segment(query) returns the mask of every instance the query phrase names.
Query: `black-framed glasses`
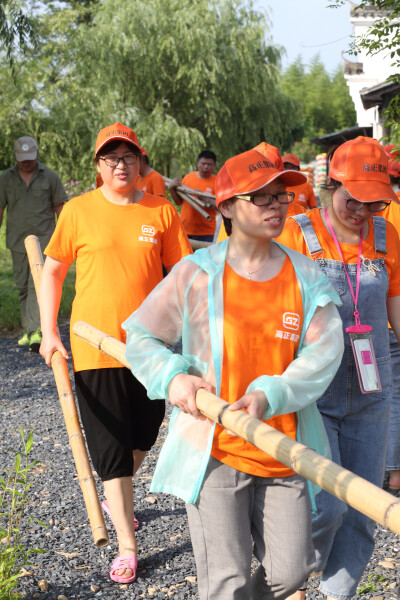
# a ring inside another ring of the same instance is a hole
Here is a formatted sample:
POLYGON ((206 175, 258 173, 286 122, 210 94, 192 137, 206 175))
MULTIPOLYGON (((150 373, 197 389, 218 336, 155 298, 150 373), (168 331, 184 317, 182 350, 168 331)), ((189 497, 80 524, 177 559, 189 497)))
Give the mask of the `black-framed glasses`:
POLYGON ((250 195, 237 195, 234 197, 251 202, 257 206, 269 206, 275 198, 280 204, 289 204, 294 200, 295 194, 294 192, 281 192, 277 194, 267 194, 248 196, 250 195))
POLYGON ((132 165, 136 163, 137 159, 137 155, 131 154, 129 154, 122 157, 113 156, 101 157, 100 156, 100 160, 104 160, 105 164, 110 167, 117 167, 121 161, 126 165, 132 165))
POLYGON ((348 210, 355 211, 361 210, 365 205, 371 213, 378 212, 383 210, 390 205, 390 201, 385 201, 363 202, 359 201, 353 198, 345 198, 346 202, 346 207, 348 210))

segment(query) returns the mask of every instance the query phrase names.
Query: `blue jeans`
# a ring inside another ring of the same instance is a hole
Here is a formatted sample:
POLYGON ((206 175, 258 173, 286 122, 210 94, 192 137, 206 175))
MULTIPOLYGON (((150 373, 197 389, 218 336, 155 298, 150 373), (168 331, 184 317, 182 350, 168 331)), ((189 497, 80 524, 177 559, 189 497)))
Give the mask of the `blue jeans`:
MULTIPOLYGON (((347 346, 344 358, 334 381, 318 402, 318 407, 322 415, 332 450, 332 460, 378 486, 382 486, 387 443, 387 433, 390 408, 390 388, 375 394, 361 394, 351 349, 347 346)), ((317 571, 323 570, 320 587, 320 591, 329 596, 345 600, 350 599, 355 593, 359 581, 374 549, 374 533, 375 523, 367 517, 326 492, 322 491, 316 496, 317 515, 313 520, 313 539, 317 560, 317 571)), ((390 359, 378 359, 378 366, 381 376, 385 379, 390 376, 390 359)))
POLYGON ((388 448, 386 462, 386 469, 390 471, 400 469, 400 345, 391 329, 389 333, 390 345, 390 350, 392 366, 392 397, 390 414, 389 427, 388 448))

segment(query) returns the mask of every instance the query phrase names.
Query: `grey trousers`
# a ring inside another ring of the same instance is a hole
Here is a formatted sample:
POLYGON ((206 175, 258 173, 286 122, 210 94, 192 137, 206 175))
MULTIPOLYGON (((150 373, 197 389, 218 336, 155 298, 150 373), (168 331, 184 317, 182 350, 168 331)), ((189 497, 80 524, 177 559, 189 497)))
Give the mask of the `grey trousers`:
POLYGON ((305 480, 297 475, 286 478, 265 478, 249 475, 227 466, 211 457, 204 482, 196 505, 186 505, 192 542, 196 563, 199 594, 200 600, 277 600, 285 598, 298 589, 314 568, 315 556, 311 535, 311 507, 305 480), (251 577, 251 564, 254 544, 254 556, 261 563, 251 577))
POLYGON ((21 317, 21 322, 24 330, 29 336, 40 327, 40 320, 39 309, 37 301, 36 294, 32 277, 30 270, 28 258, 26 253, 12 251, 13 271, 15 283, 18 291, 19 297, 21 317))

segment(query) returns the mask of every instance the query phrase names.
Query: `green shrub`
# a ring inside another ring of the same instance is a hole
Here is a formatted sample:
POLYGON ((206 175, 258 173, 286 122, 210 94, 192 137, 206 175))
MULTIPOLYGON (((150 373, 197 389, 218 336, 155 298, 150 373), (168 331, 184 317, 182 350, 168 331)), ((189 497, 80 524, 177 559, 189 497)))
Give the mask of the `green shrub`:
POLYGON ((14 450, 15 458, 13 468, 5 471, 5 476, 0 477, 0 600, 17 600, 20 596, 17 591, 18 579, 22 568, 32 564, 29 559, 32 554, 44 552, 44 550, 28 548, 23 539, 26 528, 31 522, 39 523, 45 527, 43 523, 26 514, 29 503, 29 491, 33 483, 32 470, 38 461, 29 462, 29 455, 32 449, 33 441, 33 431, 29 433, 26 441, 21 427, 22 450, 14 450))
MULTIPOLYGON (((0 230, 0 331, 12 331, 21 327, 18 293, 14 281, 12 266, 11 252, 6 248, 5 241, 5 228, 4 223, 0 230)), ((63 286, 63 292, 59 314, 61 318, 70 318, 72 301, 75 294, 75 264, 72 264, 69 270, 63 286)))

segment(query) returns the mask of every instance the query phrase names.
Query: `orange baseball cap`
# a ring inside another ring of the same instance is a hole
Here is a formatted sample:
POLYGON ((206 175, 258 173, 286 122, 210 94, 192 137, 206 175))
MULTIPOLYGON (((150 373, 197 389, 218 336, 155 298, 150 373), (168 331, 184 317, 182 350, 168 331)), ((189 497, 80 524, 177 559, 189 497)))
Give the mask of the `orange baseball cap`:
POLYGON ((372 202, 382 200, 398 200, 391 187, 388 169, 388 159, 382 146, 376 139, 360 136, 342 144, 334 153, 330 163, 329 176, 333 179, 340 182, 353 197, 362 202, 372 202))
POLYGON ((283 161, 277 148, 264 142, 262 142, 254 148, 248 151, 228 159, 218 173, 216 179, 216 202, 217 206, 223 201, 239 194, 249 194, 260 189, 269 183, 279 178, 285 184, 292 186, 303 184, 306 180, 306 176, 299 172, 294 170, 283 170, 283 161))
POLYGON ((396 177, 400 177, 400 163, 399 161, 400 157, 400 153, 395 150, 396 146, 392 144, 390 144, 383 147, 385 153, 388 158, 388 170, 389 176, 396 177))
POLYGON ((103 146, 113 140, 119 140, 127 142, 137 147, 140 151, 142 150, 138 143, 137 137, 134 131, 120 123, 114 123, 114 124, 104 128, 100 131, 98 135, 96 140, 95 151, 95 157, 103 146))
POLYGON ((282 157, 282 162, 285 163, 290 163, 299 167, 300 167, 300 161, 298 157, 296 155, 292 154, 287 154, 282 157))

